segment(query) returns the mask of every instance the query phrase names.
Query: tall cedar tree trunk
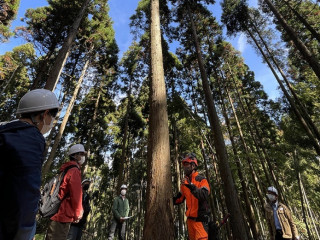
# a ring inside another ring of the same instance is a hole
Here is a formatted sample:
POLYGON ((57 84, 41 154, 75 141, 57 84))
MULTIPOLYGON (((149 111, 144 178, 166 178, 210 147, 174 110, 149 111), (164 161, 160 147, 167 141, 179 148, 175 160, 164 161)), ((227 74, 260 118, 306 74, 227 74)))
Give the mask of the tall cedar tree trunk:
POLYGON ((303 216, 303 220, 305 224, 307 232, 309 239, 312 239, 308 223, 307 224, 306 212, 304 200, 302 192, 302 184, 299 167, 299 160, 296 153, 296 150, 295 150, 293 155, 295 164, 296 175, 298 183, 299 189, 299 191, 301 203, 302 212, 303 216))
MULTIPOLYGON (((238 119, 237 113, 233 103, 233 100, 230 93, 229 92, 227 84, 224 85, 226 95, 230 103, 230 105, 234 114, 235 120, 236 121, 238 130, 239 130, 241 141, 243 144, 246 155, 246 157, 250 166, 252 169, 251 173, 252 171, 253 176, 257 174, 254 174, 255 170, 253 168, 251 157, 250 157, 253 152, 254 147, 249 147, 246 143, 242 129, 242 128, 238 119)), ((269 176, 268 172, 266 168, 265 163, 261 157, 260 155, 259 159, 269 186, 272 185, 269 176)), ((249 120, 247 125, 250 133, 251 133, 252 138, 255 144, 256 142, 254 133, 252 129, 251 123, 252 121, 254 125, 253 117, 252 119, 247 119, 249 120)), ((243 118, 247 118, 248 116, 243 106, 240 94, 237 94, 240 104, 241 108, 243 112, 242 113, 243 118)), ((233 76, 232 75, 233 74, 230 67, 228 62, 225 63, 229 66, 228 67, 231 75, 231 79, 235 81, 233 76)), ((223 75, 221 71, 221 76, 223 79, 223 75)), ((259 153, 261 152, 257 151, 259 155, 261 154, 259 153)), ((224 82, 228 83, 227 82, 226 79, 224 82)), ((235 93, 238 93, 237 89, 235 93)), ((231 89, 231 86, 228 87, 231 89)))
POLYGON ((191 23, 194 40, 202 81, 205 97, 206 103, 208 107, 209 120, 213 134, 214 138, 214 143, 216 150, 218 158, 221 175, 223 182, 224 195, 225 195, 227 207, 232 217, 231 217, 230 221, 234 239, 247 240, 248 238, 246 231, 245 222, 242 214, 241 207, 240 203, 239 203, 236 189, 232 175, 228 160, 227 153, 224 141, 219 119, 217 114, 207 76, 204 66, 200 48, 195 26, 191 13, 190 8, 188 4, 188 13, 191 23))
MULTIPOLYGON (((244 199, 246 206, 246 211, 249 223, 253 236, 254 239, 258 239, 259 235, 259 231, 256 220, 255 221, 254 211, 251 203, 249 198, 248 187, 246 183, 247 182, 242 172, 243 167, 241 163, 241 161, 238 155, 238 151, 236 147, 237 146, 235 142, 234 137, 232 133, 230 122, 227 113, 221 88, 219 82, 219 92, 222 109, 230 139, 233 151, 235 158, 235 162, 237 166, 237 170, 240 182, 242 189, 244 199)), ((218 76, 217 79, 219 79, 218 76)))
POLYGON ((270 69, 278 82, 280 87, 286 98, 289 102, 298 120, 306 132, 306 133, 310 139, 318 155, 320 155, 320 146, 318 142, 314 136, 313 133, 307 124, 300 112, 291 96, 289 94, 275 70, 270 62, 268 58, 255 38, 250 30, 247 27, 247 31, 254 42, 263 56, 270 69))
POLYGON ((312 120, 307 110, 304 105, 300 100, 292 86, 286 76, 279 64, 277 60, 274 57, 267 44, 261 35, 260 32, 256 26, 255 23, 251 22, 253 27, 255 31, 259 37, 268 53, 269 56, 280 73, 283 79, 290 91, 293 97, 299 108, 302 112, 302 115, 305 120, 308 124, 318 140, 319 142, 320 140, 320 133, 318 129, 312 120))
MULTIPOLYGON (((175 186, 178 190, 179 188, 181 183, 180 176, 181 175, 179 157, 179 143, 177 129, 176 122, 175 118, 172 122, 174 142, 174 164, 176 169, 175 174, 176 182, 175 186)), ((179 204, 181 205, 178 205, 178 211, 179 231, 179 236, 183 236, 184 232, 183 230, 184 228, 184 213, 183 209, 184 205, 183 204, 179 204)))
MULTIPOLYGON (((176 180, 175 183, 176 183, 174 187, 179 191, 180 186, 181 182, 181 169, 179 159, 179 140, 177 127, 177 123, 176 119, 174 115, 171 115, 171 120, 170 120, 172 127, 174 147, 174 160, 173 160, 175 168, 175 176, 176 180)), ((185 204, 180 204, 176 207, 178 207, 178 213, 179 229, 179 235, 177 236, 184 236, 184 231, 185 227, 184 222, 184 210, 185 204)), ((175 83, 173 79, 172 80, 170 84, 171 86, 171 94, 172 92, 171 98, 172 103, 176 94, 175 87, 175 83)))
POLYGON ((127 147, 126 149, 128 139, 129 123, 129 113, 131 106, 131 89, 132 85, 130 80, 129 89, 127 95, 128 100, 127 107, 125 115, 125 122, 123 138, 122 143, 122 148, 121 157, 119 165, 119 171, 117 187, 116 191, 119 193, 120 193, 120 188, 124 181, 124 166, 126 161, 127 155, 127 147))
MULTIPOLYGON (((232 109, 232 112, 234 116, 242 144, 244 148, 245 153, 245 157, 249 166, 251 176, 256 190, 256 194, 257 194, 260 201, 261 210, 265 215, 264 207, 263 207, 265 202, 264 199, 257 175, 255 170, 253 164, 252 160, 250 156, 251 155, 247 146, 242 130, 236 111, 234 107, 233 101, 229 93, 227 88, 225 87, 226 94, 229 101, 229 103, 232 109)), ((251 132, 252 138, 254 138, 252 131, 251 132)), ((244 112, 243 115, 244 116, 245 116, 244 112)), ((266 175, 268 174, 266 173, 265 173, 266 175)))
POLYGON ((78 29, 80 25, 80 23, 82 19, 91 0, 85 0, 85 1, 81 8, 79 13, 76 18, 71 27, 67 37, 60 50, 56 58, 47 80, 44 88, 52 91, 54 90, 59 79, 64 66, 66 62, 69 55, 72 44, 78 32, 78 29))
MULTIPOLYGON (((268 155, 265 150, 262 138, 258 130, 257 123, 251 119, 254 119, 253 112, 246 98, 245 99, 245 105, 243 102, 241 98, 241 94, 238 88, 242 89, 242 94, 244 95, 249 94, 244 91, 242 86, 238 87, 234 78, 235 77, 232 77, 235 91, 236 91, 239 102, 239 104, 243 112, 244 116, 251 116, 247 119, 249 120, 249 125, 248 123, 250 134, 251 132, 253 142, 254 142, 257 153, 261 162, 267 162, 268 167, 274 183, 279 191, 280 195, 285 202, 285 195, 283 194, 282 187, 280 186, 276 176, 273 169, 270 159, 267 157, 268 155), (255 130, 255 135, 254 133, 251 126, 252 124, 255 130), (244 107, 246 106, 247 108, 244 107)), ((230 65, 229 69, 231 73, 230 65)), ((267 181, 270 182, 270 180, 267 181)))
POLYGON ((287 0, 283 0, 285 3, 294 14, 297 18, 310 32, 313 38, 315 38, 320 44, 320 35, 309 23, 306 19, 305 17, 301 16, 299 12, 291 6, 290 2, 287 0))
POLYGON ((62 122, 60 126, 59 131, 55 137, 53 146, 52 146, 50 154, 47 160, 44 165, 43 170, 43 175, 45 175, 49 172, 50 168, 51 165, 54 159, 58 146, 60 142, 67 123, 72 110, 79 91, 85 75, 87 69, 89 65, 89 60, 87 60, 83 68, 77 84, 73 93, 72 98, 71 98, 65 114, 62 122))
POLYGON ((87 171, 88 169, 88 161, 90 160, 89 157, 91 153, 91 148, 90 150, 91 142, 92 137, 93 139, 95 125, 98 114, 98 109, 102 93, 102 89, 103 83, 102 81, 100 84, 98 95, 96 99, 93 115, 92 120, 90 124, 88 136, 88 139, 85 145, 85 150, 87 151, 86 158, 87 159, 81 167, 82 171, 81 170, 82 176, 83 180, 84 179, 87 171))
POLYGON ((320 65, 318 61, 312 54, 305 45, 298 37, 294 30, 287 23, 283 17, 270 0, 264 0, 264 1, 268 6, 275 16, 279 23, 283 28, 285 30, 289 37, 294 43, 296 47, 300 52, 300 53, 303 58, 309 65, 320 80, 320 65))
POLYGON ((174 240, 173 208, 172 197, 172 190, 170 154, 169 135, 168 126, 167 103, 164 75, 161 39, 160 22, 159 0, 150 0, 151 14, 151 67, 150 106, 149 143, 148 141, 148 178, 145 220, 143 236, 143 240, 174 240))

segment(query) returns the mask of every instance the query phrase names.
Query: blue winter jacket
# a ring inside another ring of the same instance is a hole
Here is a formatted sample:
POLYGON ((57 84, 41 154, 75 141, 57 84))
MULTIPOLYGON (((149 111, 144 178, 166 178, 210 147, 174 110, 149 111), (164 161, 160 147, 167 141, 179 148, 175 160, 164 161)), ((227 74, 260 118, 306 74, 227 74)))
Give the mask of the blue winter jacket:
POLYGON ((44 138, 38 129, 34 125, 19 121, 13 121, 0 126, 0 187, 1 192, 0 203, 0 239, 11 240, 30 240, 35 230, 35 219, 38 208, 38 204, 40 196, 41 176, 41 169, 43 161, 43 155, 45 147, 45 142, 44 138))

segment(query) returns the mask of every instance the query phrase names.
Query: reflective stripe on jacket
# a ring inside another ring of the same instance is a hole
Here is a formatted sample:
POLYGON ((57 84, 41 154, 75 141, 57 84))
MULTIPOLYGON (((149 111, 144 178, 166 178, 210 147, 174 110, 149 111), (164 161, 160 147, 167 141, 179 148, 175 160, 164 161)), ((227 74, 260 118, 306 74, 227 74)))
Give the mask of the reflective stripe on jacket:
POLYGON ((82 196, 81 173, 78 164, 74 161, 70 161, 62 165, 60 169, 61 172, 67 167, 71 165, 76 165, 76 167, 69 169, 64 177, 63 181, 60 186, 59 193, 59 198, 63 200, 58 211, 51 219, 51 220, 59 222, 73 222, 79 218, 83 211, 82 202, 82 196))
POLYGON ((198 172, 194 172, 191 176, 191 183, 194 184, 196 188, 191 193, 191 190, 183 184, 188 184, 188 182, 182 183, 180 188, 180 192, 177 197, 174 198, 174 204, 179 204, 183 202, 186 198, 187 209, 186 212, 186 216, 192 218, 199 218, 199 221, 201 221, 201 218, 208 215, 209 213, 208 197, 210 193, 210 188, 208 182, 205 177, 201 176, 198 172))
MULTIPOLYGON (((283 234, 283 238, 289 238, 298 237, 298 232, 292 218, 291 213, 288 207, 281 203, 278 203, 277 213, 279 221, 280 222, 283 234)), ((276 234, 276 230, 274 218, 273 214, 273 210, 272 206, 268 203, 266 204, 265 205, 266 215, 268 222, 268 223, 271 227, 272 231, 272 236, 270 236, 270 239, 274 239, 276 234)))

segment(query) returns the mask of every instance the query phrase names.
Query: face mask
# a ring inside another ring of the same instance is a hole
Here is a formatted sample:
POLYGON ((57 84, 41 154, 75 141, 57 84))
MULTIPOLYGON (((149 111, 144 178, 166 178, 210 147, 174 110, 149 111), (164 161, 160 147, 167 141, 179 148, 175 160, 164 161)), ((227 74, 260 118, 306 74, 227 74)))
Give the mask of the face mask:
POLYGON ((122 190, 121 191, 121 195, 124 196, 126 195, 126 190, 124 189, 122 190))
POLYGON ((272 202, 276 200, 276 196, 275 196, 271 194, 266 194, 269 200, 272 202))
POLYGON ((85 156, 81 156, 80 160, 78 162, 81 166, 85 161, 85 156))
POLYGON ((44 122, 44 124, 41 130, 40 131, 43 135, 50 131, 53 126, 54 118, 51 118, 51 121, 49 125, 48 126, 45 122, 45 120, 43 120, 44 122))
POLYGON ((83 190, 87 191, 89 188, 89 184, 87 184, 83 186, 83 190))

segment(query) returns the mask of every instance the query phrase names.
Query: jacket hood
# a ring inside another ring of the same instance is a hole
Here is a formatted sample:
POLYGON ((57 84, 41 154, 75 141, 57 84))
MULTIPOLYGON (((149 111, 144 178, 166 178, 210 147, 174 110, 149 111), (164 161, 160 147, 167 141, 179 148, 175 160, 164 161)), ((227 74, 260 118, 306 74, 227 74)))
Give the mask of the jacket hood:
POLYGON ((60 171, 64 171, 65 168, 71 166, 71 165, 75 165, 76 166, 80 169, 80 167, 78 163, 74 161, 69 161, 65 163, 60 167, 60 171))

